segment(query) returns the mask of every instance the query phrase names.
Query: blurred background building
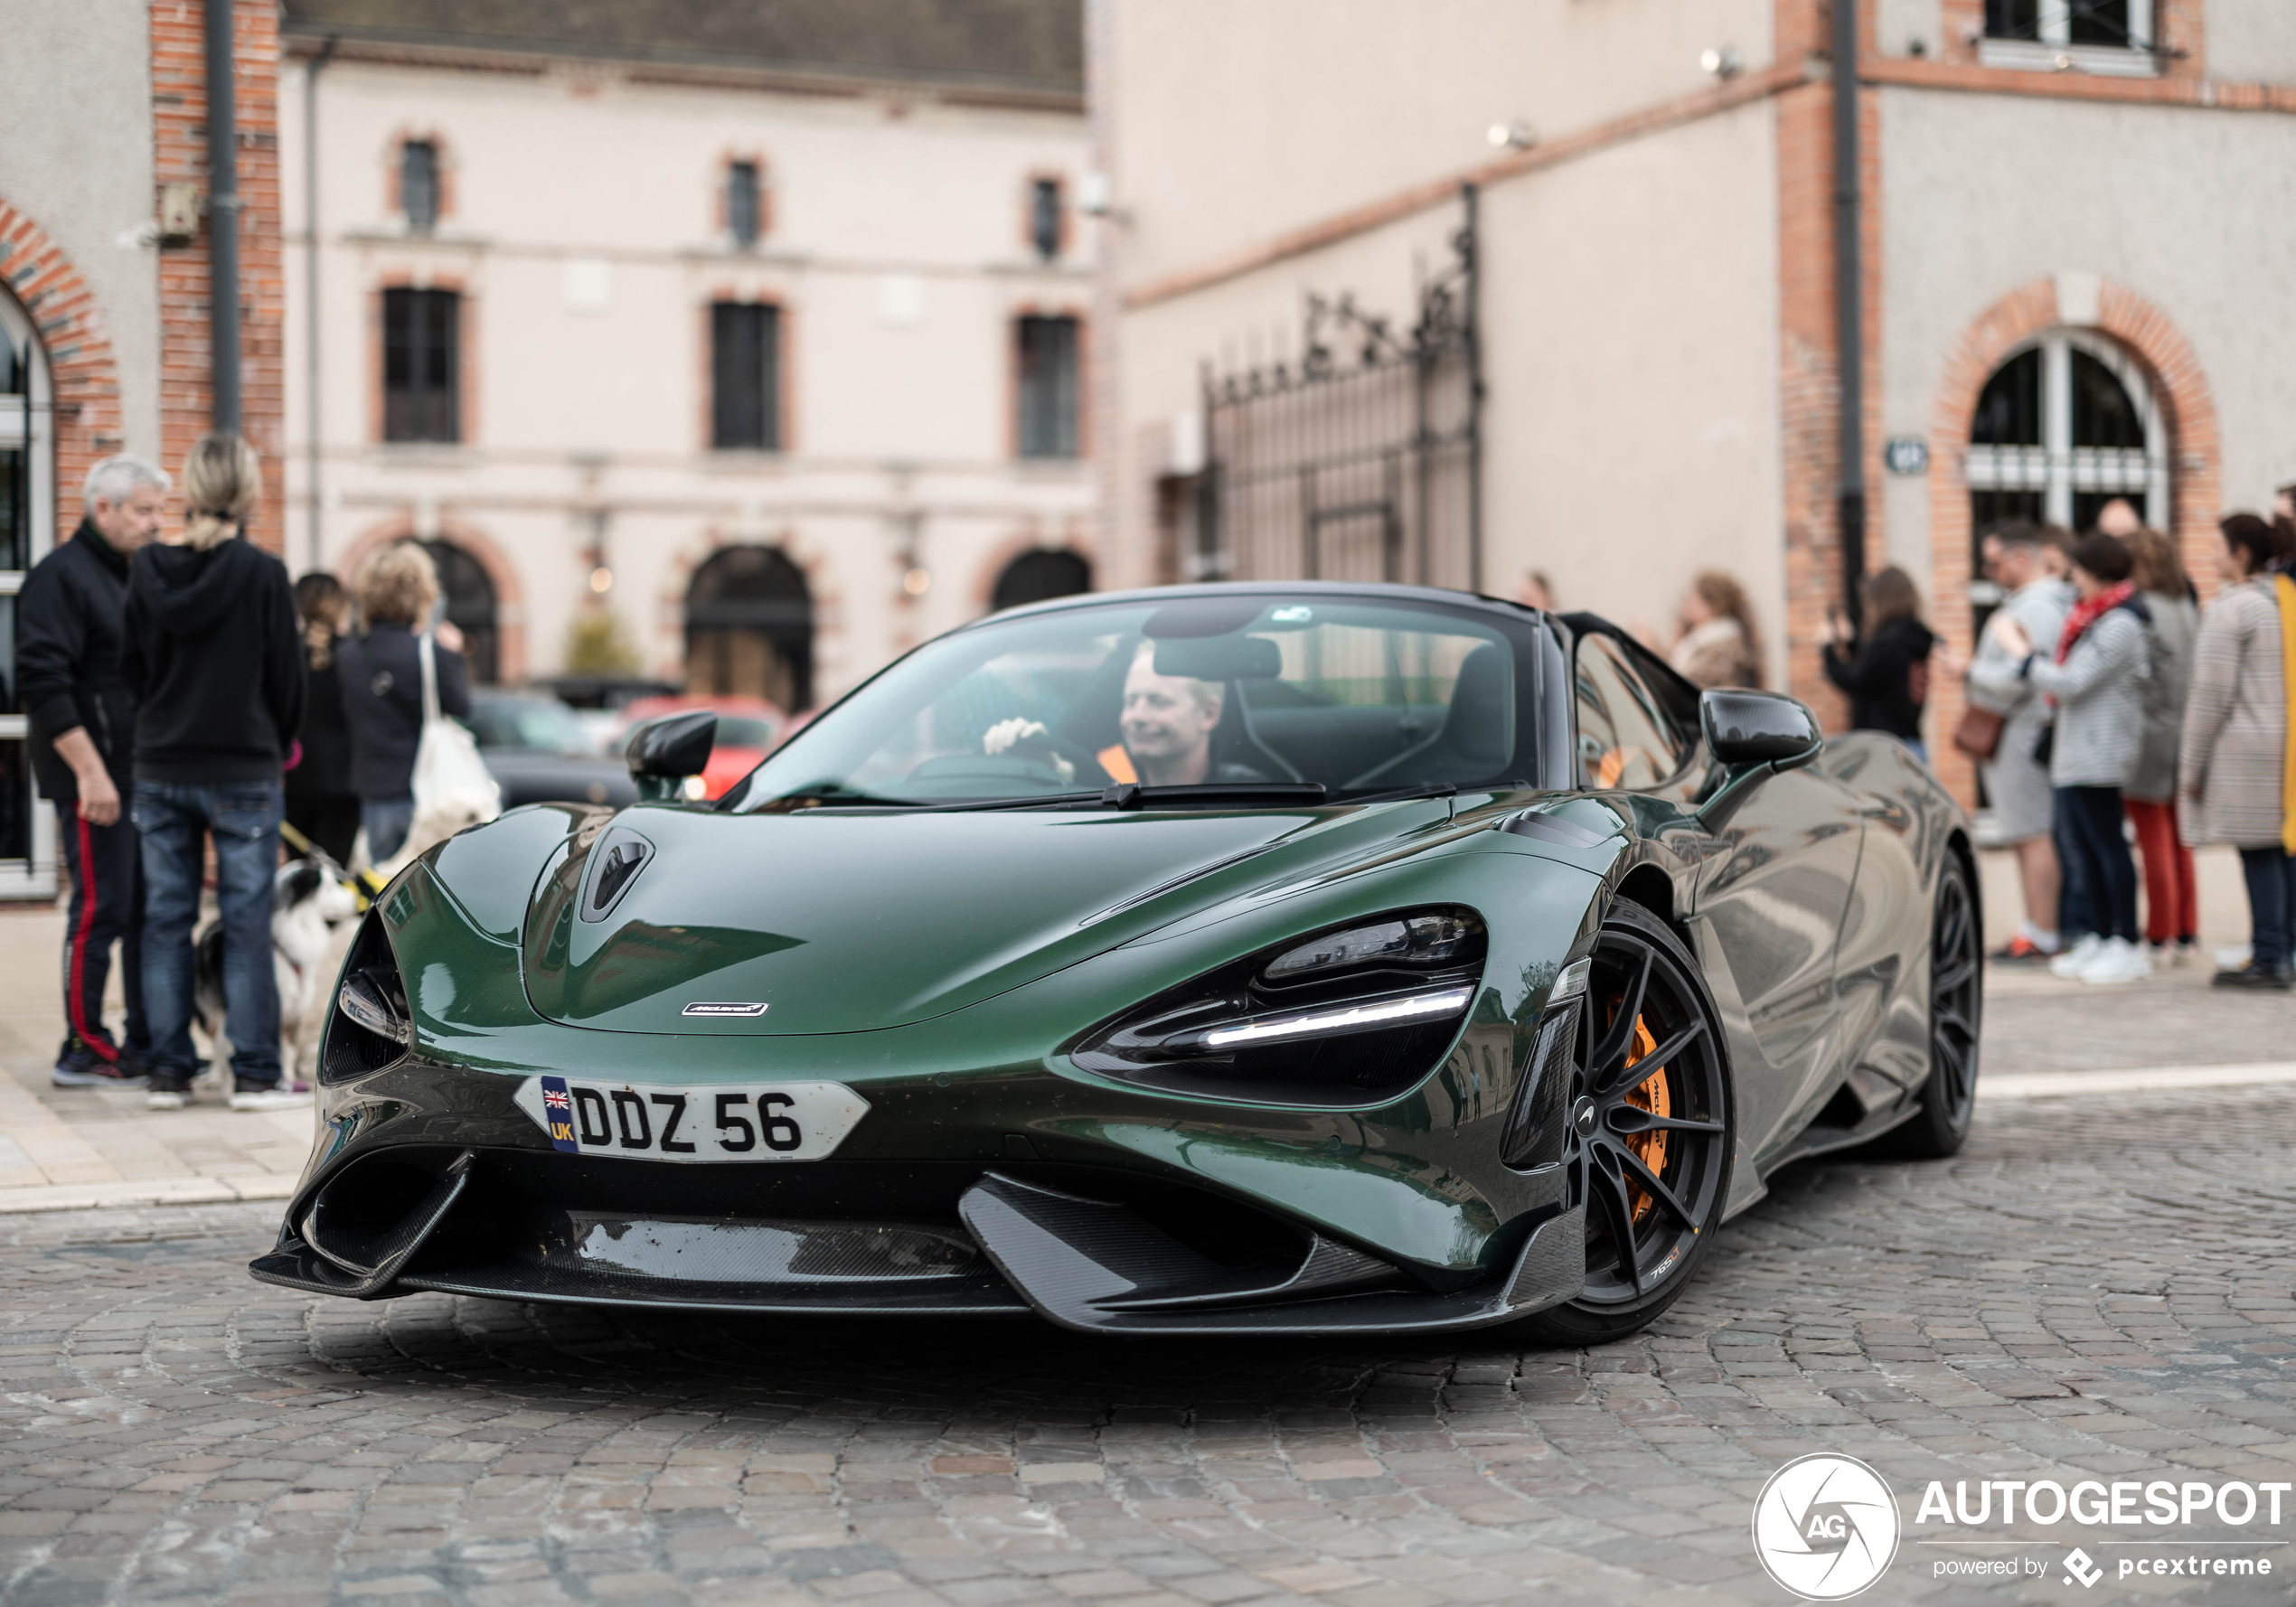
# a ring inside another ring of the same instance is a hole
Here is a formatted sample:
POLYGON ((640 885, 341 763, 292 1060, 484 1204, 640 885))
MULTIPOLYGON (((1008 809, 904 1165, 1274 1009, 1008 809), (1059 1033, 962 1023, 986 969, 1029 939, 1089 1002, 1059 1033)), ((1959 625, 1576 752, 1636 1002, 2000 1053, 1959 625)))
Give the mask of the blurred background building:
MULTIPOLYGON (((2296 8, 2283 0, 1860 0, 1854 52, 1839 52, 1822 0, 1464 0, 1434 8, 1400 0, 1089 0, 1099 167, 1110 175, 1108 399, 1098 414, 1110 474, 1108 584, 1206 576, 1387 576, 1513 594, 1529 569, 1551 574, 1561 604, 1665 626, 1695 569, 1732 569, 1757 599, 1773 680, 1840 717, 1817 666, 1818 629, 1857 571, 1898 562, 1922 583, 1934 624, 1962 644, 1990 596, 1974 573, 1976 532, 2012 514, 2085 526, 2108 496, 2125 493, 2181 539, 2205 587, 2220 512, 2266 505, 2296 456, 2296 8)), ((1966 796, 1974 782, 1945 742, 1961 707, 1939 676, 1930 751, 1966 796)))
POLYGON ((1073 211, 1085 158, 1080 16, 1073 1, 803 0, 761 6, 686 0, 569 8, 520 0, 287 0, 283 25, 289 357, 287 540, 293 564, 352 572, 378 544, 411 537, 431 547, 479 678, 510 683, 574 670, 647 674, 698 691, 757 694, 795 710, 833 697, 912 643, 984 611, 997 595, 1049 595, 1089 585, 1091 484, 1081 460, 1090 268, 1073 211))

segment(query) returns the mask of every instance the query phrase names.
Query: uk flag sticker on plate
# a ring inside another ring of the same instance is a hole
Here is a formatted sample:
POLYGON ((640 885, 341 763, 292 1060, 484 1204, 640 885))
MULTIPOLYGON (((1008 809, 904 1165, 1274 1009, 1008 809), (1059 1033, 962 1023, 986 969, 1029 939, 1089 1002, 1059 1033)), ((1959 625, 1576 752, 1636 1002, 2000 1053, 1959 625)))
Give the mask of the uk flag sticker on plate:
POLYGON ((575 1135, 571 1098, 565 1078, 544 1076, 539 1078, 545 1123, 555 1148, 561 1151, 579 1153, 580 1148, 575 1135))

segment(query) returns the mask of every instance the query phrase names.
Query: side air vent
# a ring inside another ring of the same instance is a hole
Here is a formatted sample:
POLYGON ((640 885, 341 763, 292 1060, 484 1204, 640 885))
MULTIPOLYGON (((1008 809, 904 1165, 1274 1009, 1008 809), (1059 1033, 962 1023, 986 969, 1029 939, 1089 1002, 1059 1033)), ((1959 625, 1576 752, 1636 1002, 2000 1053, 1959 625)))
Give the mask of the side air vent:
POLYGON ((331 1085, 351 1080, 394 1063, 409 1051, 413 1038, 411 1016, 399 968, 377 908, 368 912, 348 954, 328 1018, 320 1058, 320 1081, 331 1085))
POLYGON ((588 886, 579 910, 584 922, 599 922, 607 916, 655 851, 650 841, 626 827, 616 827, 592 852, 588 886))

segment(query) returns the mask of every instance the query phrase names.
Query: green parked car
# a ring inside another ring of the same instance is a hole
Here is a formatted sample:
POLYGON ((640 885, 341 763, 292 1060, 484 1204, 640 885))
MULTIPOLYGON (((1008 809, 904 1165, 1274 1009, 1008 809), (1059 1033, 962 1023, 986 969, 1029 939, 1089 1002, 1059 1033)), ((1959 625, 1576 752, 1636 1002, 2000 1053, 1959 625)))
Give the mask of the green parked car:
POLYGON ((1209 586, 1073 597, 997 615, 921 646, 842 700, 713 804, 679 801, 710 756, 711 716, 675 716, 635 734, 628 762, 647 800, 619 810, 552 804, 514 810, 421 856, 375 902, 349 954, 323 1043, 318 1142, 259 1279, 364 1300, 416 1292, 784 1314, 1036 1315, 1079 1330, 1177 1334, 1439 1330, 1519 1321, 1534 1339, 1580 1344, 1635 1331, 1681 1295, 1717 1229, 1790 1159, 1878 1138, 1918 1156, 1952 1153, 1968 1129, 1975 1087, 1981 926, 1968 822, 1910 749, 1870 733, 1826 740, 1799 702, 1754 691, 1697 691, 1605 622, 1429 588, 1303 583, 1209 586))

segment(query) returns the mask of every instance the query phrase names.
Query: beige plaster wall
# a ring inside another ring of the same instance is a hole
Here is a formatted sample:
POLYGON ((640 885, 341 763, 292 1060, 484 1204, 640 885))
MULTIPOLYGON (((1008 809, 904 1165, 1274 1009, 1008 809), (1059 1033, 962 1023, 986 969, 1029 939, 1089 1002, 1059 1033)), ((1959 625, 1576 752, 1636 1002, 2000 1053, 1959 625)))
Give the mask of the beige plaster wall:
POLYGON ((1372 0, 1111 0, 1109 41, 1115 198, 1132 216, 1123 251, 1124 282, 1136 284, 1491 156, 1487 127, 1521 117, 1549 137, 1710 85, 1698 61, 1705 48, 1733 45, 1751 70, 1771 60, 1771 0, 1446 0, 1438 5, 1372 0))
MULTIPOLYGON (((631 83, 605 70, 522 75, 335 61, 319 80, 323 510, 316 546, 328 563, 392 522, 473 529, 503 550, 522 583, 530 674, 555 669, 567 625, 589 598, 583 551, 601 519, 616 583, 608 597, 659 671, 678 666, 686 569, 723 540, 783 544, 807 569, 816 590, 816 692, 825 700, 923 635, 976 615, 990 570, 1031 543, 1088 548, 1089 467, 1013 459, 1012 319, 1024 310, 1089 310, 1088 231, 1073 227, 1063 256, 1040 263, 1024 238, 1028 183, 1041 173, 1075 185, 1086 167, 1080 115, 946 106, 912 96, 808 97, 631 83), (456 283, 466 294, 465 441, 453 446, 386 446, 377 440, 376 291, 390 283, 456 283), (722 296, 775 298, 784 306, 786 452, 720 454, 708 448, 708 304, 722 296), (396 146, 409 133, 441 142, 450 204, 433 237, 411 240, 390 204, 396 146), (763 159, 769 193, 768 231, 754 252, 733 250, 717 212, 723 164, 733 155, 763 159), (921 600, 899 587, 912 555, 932 576, 921 600)), ((306 258, 289 246, 291 552, 306 562, 306 258)), ((281 81, 290 241, 303 234, 303 74, 298 64, 281 81)))

